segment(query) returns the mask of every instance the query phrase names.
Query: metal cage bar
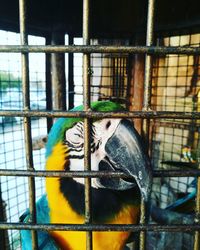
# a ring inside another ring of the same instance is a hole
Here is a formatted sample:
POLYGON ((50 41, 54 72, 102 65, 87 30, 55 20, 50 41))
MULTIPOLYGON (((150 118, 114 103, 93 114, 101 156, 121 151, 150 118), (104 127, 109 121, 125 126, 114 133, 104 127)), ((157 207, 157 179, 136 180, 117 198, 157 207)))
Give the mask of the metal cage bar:
MULTIPOLYGON (((36 170, 38 171, 32 170, 23 171, 25 170, 19 170, 5 169, 7 170, 0 169, 0 176, 21 176, 46 177, 67 177, 69 178, 74 177, 78 178, 87 177, 94 178, 98 177, 111 178, 109 177, 116 178, 130 178, 131 176, 124 174, 125 173, 114 171, 116 172, 110 171, 100 171, 102 172, 96 171, 72 171, 68 172, 64 171, 42 171, 36 170)), ((199 177, 200 175, 200 169, 192 169, 190 170, 184 170, 184 172, 181 170, 154 170, 153 175, 154 178, 167 177, 199 177)))
MULTIPOLYGON (((151 84, 152 66, 152 56, 147 54, 146 53, 145 60, 145 70, 144 89, 144 101, 143 108, 144 110, 148 110, 150 106, 151 98, 151 84)), ((153 36, 154 28, 153 30, 154 16, 154 10, 155 0, 149 0, 148 3, 148 10, 147 25, 146 42, 146 46, 153 46, 153 36)))
POLYGON ((31 224, 25 223, 27 224, 17 223, 1 223, 0 226, 0 230, 4 229, 11 230, 15 229, 18 230, 33 230, 52 231, 56 230, 57 231, 125 231, 138 232, 142 231, 163 232, 186 232, 190 233, 196 231, 196 230, 200 231, 200 225, 198 224, 184 224, 162 225, 154 224, 144 225, 122 224, 31 224))
MULTIPOLYGON (((30 103, 29 82, 29 60, 28 55, 27 53, 23 53, 21 54, 22 64, 22 78, 23 94, 24 110, 30 110, 30 103)), ((26 158, 27 170, 34 170, 33 163, 32 145, 31 126, 31 122, 30 117, 24 117, 24 132, 25 142, 26 158)), ((21 44, 23 45, 27 45, 28 47, 28 37, 26 33, 26 1, 24 0, 20 0, 19 3, 19 10, 20 26, 20 30, 21 44)), ((35 200, 36 202, 35 195, 35 182, 34 177, 28 177, 29 200, 30 214, 30 220, 32 223, 36 223, 36 211, 35 200)), ((36 231, 32 230, 31 232, 32 238, 32 249, 38 249, 37 235, 36 231)))
MULTIPOLYGON (((150 110, 151 100, 151 86, 152 66, 152 55, 146 54, 145 57, 145 64, 144 85, 144 89, 143 106, 143 110, 147 110, 146 111, 150 110)), ((153 46, 153 35, 154 31, 153 27, 154 19, 154 12, 155 0, 149 0, 148 3, 147 23, 146 42, 146 46, 153 46)), ((141 206, 140 213, 141 211, 140 220, 140 224, 142 225, 145 223, 146 209, 145 203, 143 199, 141 199, 141 206)), ((147 146, 149 146, 149 129, 150 121, 151 120, 147 119, 143 121, 144 129, 146 140, 147 146)), ((140 250, 144 250, 146 247, 145 248, 146 240, 146 234, 143 230, 140 233, 140 250)))
POLYGON ((163 118, 169 119, 167 118, 176 119, 200 119, 200 112, 188 112, 160 111, 131 111, 109 112, 100 112, 88 110, 89 111, 72 111, 68 112, 60 111, 41 111, 25 110, 21 111, 17 110, 3 110, 5 111, 0 111, 0 116, 4 116, 27 117, 66 117, 93 118, 98 117, 103 119, 104 118, 137 118, 148 119, 146 118, 153 119, 165 119, 163 118))
MULTIPOLYGON (((52 86, 51 69, 51 54, 45 54, 46 58, 45 64, 46 72, 45 76, 46 80, 46 106, 47 110, 52 110, 53 105, 52 96, 52 86)), ((49 132, 53 124, 53 122, 52 118, 47 118, 47 131, 49 132)), ((46 45, 50 44, 51 43, 51 39, 50 36, 47 36, 46 39, 46 45)))
MULTIPOLYGON (((196 204, 196 216, 195 221, 199 226, 200 212, 200 177, 197 177, 197 189, 196 204)), ((199 231, 195 231, 194 242, 194 250, 198 250, 200 247, 200 233, 199 231)), ((199 168, 200 170, 200 165, 199 168)))
MULTIPOLYGON (((84 53, 83 56, 83 97, 84 111, 88 111, 90 108, 90 75, 89 71, 90 67, 90 56, 88 53, 84 53)), ((89 171, 91 170, 91 160, 90 139, 90 121, 88 117, 87 117, 85 118, 84 119, 84 170, 89 171)), ((90 45, 89 24, 90 0, 83 0, 83 44, 85 45, 90 45)), ((87 177, 85 179, 85 224, 88 224, 92 222, 91 207, 91 179, 87 177)), ((92 231, 86 231, 86 248, 87 250, 91 250, 93 249, 92 244, 92 231)))
MULTIPOLYGON (((90 178, 99 176, 108 177, 120 177, 118 176, 128 177, 120 173, 106 173, 90 172, 89 129, 90 124, 89 119, 97 116, 101 118, 110 117, 116 118, 119 117, 130 117, 150 119, 171 118, 178 119, 182 118, 186 119, 200 119, 200 112, 158 112, 154 111, 118 112, 115 113, 111 112, 106 113, 90 111, 90 85, 89 80, 90 58, 88 53, 111 53, 122 52, 146 54, 148 67, 146 75, 146 83, 150 82, 150 74, 151 69, 150 62, 150 55, 179 54, 196 55, 200 55, 200 48, 184 47, 172 47, 152 46, 152 33, 148 37, 147 46, 89 46, 89 0, 84 0, 83 25, 83 34, 85 41, 83 46, 28 46, 27 37, 25 30, 25 0, 20 0, 20 22, 22 41, 22 46, 0 46, 0 52, 7 52, 22 53, 23 82, 24 90, 24 111, 0 111, 0 115, 5 116, 19 116, 24 117, 27 159, 28 170, 26 172, 17 170, 0 170, 0 175, 15 176, 28 176, 30 181, 29 190, 30 188, 30 207, 33 220, 33 224, 5 223, 0 223, 0 229, 5 229, 32 230, 33 234, 33 249, 36 249, 37 245, 36 230, 71 230, 88 231, 87 236, 87 249, 92 249, 92 238, 91 231, 107 231, 105 230, 116 231, 126 230, 131 231, 153 231, 158 232, 162 231, 189 232, 200 230, 200 224, 176 225, 143 225, 143 219, 141 225, 91 225, 90 202, 90 178), (45 111, 30 111, 29 100, 28 53, 56 53, 84 53, 84 112, 79 112, 45 111), (85 118, 85 171, 80 173, 76 172, 65 173, 67 172, 45 171, 34 171, 32 158, 30 118, 34 116, 43 117, 81 117, 85 118), (86 177, 86 187, 85 191, 86 201, 86 225, 53 225, 55 224, 47 225, 43 224, 37 225, 35 220, 34 177, 56 177, 60 176, 71 177, 86 177)), ((177 170, 161 171, 154 171, 154 177, 169 176, 200 176, 200 170, 187 170, 183 172, 177 170)), ((145 103, 144 107, 148 110, 149 104, 149 85, 147 84, 145 92, 145 103)), ((149 29, 152 30, 153 12, 150 14, 151 20, 148 19, 149 29)), ((149 0, 149 5, 150 11, 153 11, 153 7, 154 0, 149 0)), ((199 212, 199 193, 198 191, 197 212, 197 216, 199 212)), ((198 244, 193 248, 198 249, 198 244)), ((144 242, 141 244, 144 250, 144 242)))
MULTIPOLYGON (((74 55, 71 53, 69 53, 68 56, 68 109, 72 109, 74 106, 74 71, 73 67, 74 59, 74 55)), ((69 45, 72 45, 74 40, 72 35, 69 35, 68 37, 69 45)))
POLYGON ((18 53, 22 52, 37 53, 129 53, 154 54, 158 55, 173 54, 200 55, 200 48, 198 47, 191 47, 183 46, 185 47, 177 46, 114 46, 92 45, 64 45, 66 46, 59 45, 39 46, 29 45, 31 46, 23 45, 0 45, 0 52, 3 53, 18 53))

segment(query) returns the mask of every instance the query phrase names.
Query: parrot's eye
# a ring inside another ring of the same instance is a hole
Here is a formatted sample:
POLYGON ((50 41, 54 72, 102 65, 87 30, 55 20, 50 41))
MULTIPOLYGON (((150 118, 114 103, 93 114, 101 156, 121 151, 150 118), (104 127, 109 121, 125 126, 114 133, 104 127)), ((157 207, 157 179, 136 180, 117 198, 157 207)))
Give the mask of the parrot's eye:
POLYGON ((80 144, 84 141, 83 140, 81 136, 82 135, 77 134, 73 134, 73 133, 69 135, 66 135, 66 140, 69 142, 73 144, 80 144))
POLYGON ((106 124, 106 129, 108 129, 110 127, 111 123, 110 119, 106 124))
POLYGON ((79 145, 83 143, 84 139, 83 134, 83 125, 82 123, 78 123, 72 128, 67 130, 65 134, 65 140, 71 144, 75 145, 79 145))

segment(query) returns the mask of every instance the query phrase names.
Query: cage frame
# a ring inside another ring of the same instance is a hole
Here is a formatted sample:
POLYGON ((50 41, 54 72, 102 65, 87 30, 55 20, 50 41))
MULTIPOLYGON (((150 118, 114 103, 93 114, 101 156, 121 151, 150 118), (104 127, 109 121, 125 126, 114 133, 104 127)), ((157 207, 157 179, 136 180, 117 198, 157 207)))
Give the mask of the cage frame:
MULTIPOLYGON (((21 53, 22 61, 22 79, 24 102, 24 111, 0 111, 0 116, 16 116, 23 117, 25 128, 25 146, 27 158, 26 162, 27 166, 27 171, 13 170, 0 170, 0 176, 27 176, 29 180, 29 205, 31 217, 31 223, 27 224, 17 223, 0 223, 0 229, 3 230, 15 229, 20 230, 24 229, 32 231, 32 249, 37 249, 37 237, 36 230, 74 230, 87 232, 87 241, 86 250, 92 250, 92 231, 103 231, 107 230, 114 231, 126 230, 131 231, 140 232, 140 250, 145 249, 145 232, 150 231, 156 231, 191 232, 195 231, 194 250, 199 249, 200 241, 200 226, 199 222, 200 212, 200 168, 195 170, 186 170, 184 173, 178 170, 155 170, 153 176, 155 177, 168 176, 193 176, 197 177, 197 187, 196 216, 195 223, 190 225, 149 225, 145 224, 145 208, 143 202, 141 208, 141 216, 139 225, 97 225, 92 224, 90 211, 91 209, 91 196, 90 198, 91 187, 90 178, 99 176, 108 177, 128 177, 119 172, 101 173, 90 171, 90 152, 89 137, 90 119, 95 117, 124 118, 142 118, 143 120, 167 118, 180 119, 180 118, 189 119, 200 119, 200 112, 184 112, 152 111, 150 103, 151 95, 151 85, 152 55, 158 55, 171 54, 200 55, 200 48, 184 47, 177 47, 153 46, 153 29, 155 6, 155 0, 148 0, 148 9, 146 46, 108 46, 90 45, 90 38, 89 29, 90 25, 89 20, 90 0, 83 0, 83 33, 84 45, 80 46, 69 45, 67 46, 54 46, 50 45, 42 46, 28 46, 26 27, 26 0, 19 0, 21 46, 0 46, 0 52, 6 53, 8 52, 21 53), (90 89, 89 74, 88 70, 90 66, 90 53, 110 53, 123 52, 145 54, 146 61, 145 66, 144 99, 143 111, 107 112, 109 113, 95 112, 90 111, 90 89), (29 84, 28 53, 83 53, 83 67, 84 111, 74 112, 56 111, 52 111, 51 99, 48 103, 48 107, 50 111, 30 111, 29 84), (31 135, 30 118, 35 116, 51 118, 56 117, 80 117, 84 118, 84 131, 85 137, 84 148, 85 158, 84 156, 85 171, 81 172, 73 172, 67 173, 63 171, 38 171, 34 170, 31 143, 31 135), (37 177, 86 177, 85 194, 85 224, 76 225, 70 224, 43 224, 37 225, 36 220, 35 195, 35 189, 34 178, 37 177)), ((148 135, 148 122, 145 130, 148 135)))

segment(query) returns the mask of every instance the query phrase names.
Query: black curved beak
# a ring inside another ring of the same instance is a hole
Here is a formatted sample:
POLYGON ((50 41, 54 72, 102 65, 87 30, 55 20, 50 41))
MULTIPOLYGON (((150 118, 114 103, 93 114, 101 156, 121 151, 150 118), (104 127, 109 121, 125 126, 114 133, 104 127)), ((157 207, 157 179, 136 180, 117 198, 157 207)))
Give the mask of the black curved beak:
POLYGON ((139 135, 133 126, 133 124, 128 120, 123 119, 119 124, 114 133, 108 140, 105 146, 105 150, 107 154, 107 156, 104 160, 100 162, 100 170, 116 170, 121 171, 129 175, 132 177, 128 179, 116 178, 105 178, 99 180, 100 184, 105 187, 117 190, 126 190, 131 188, 137 185, 139 188, 142 196, 144 200, 147 200, 150 193, 152 181, 152 175, 149 157, 148 156, 145 150, 144 144, 141 139, 139 135))

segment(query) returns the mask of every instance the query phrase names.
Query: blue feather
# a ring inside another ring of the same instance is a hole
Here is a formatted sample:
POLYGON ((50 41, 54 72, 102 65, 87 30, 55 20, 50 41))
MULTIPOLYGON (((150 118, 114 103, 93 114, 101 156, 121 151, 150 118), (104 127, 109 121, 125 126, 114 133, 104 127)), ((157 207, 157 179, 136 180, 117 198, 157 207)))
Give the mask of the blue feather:
POLYGON ((167 206, 166 209, 169 210, 174 211, 179 210, 181 209, 183 213, 187 213, 189 211, 186 211, 188 208, 186 210, 186 206, 188 203, 189 209, 190 207, 193 211, 194 209, 192 201, 195 200, 196 194, 197 194, 197 190, 196 186, 197 184, 197 180, 196 178, 190 183, 189 187, 193 188, 193 191, 189 193, 183 197, 177 200, 173 203, 167 206))
MULTIPOLYGON (((48 224, 50 220, 49 215, 49 209, 46 195, 44 195, 36 202, 37 223, 39 224, 41 223, 48 224)), ((48 232, 43 231, 39 231, 37 232, 38 238, 39 250, 57 250, 59 249, 54 240, 48 232)), ((22 250, 32 250, 32 245, 31 234, 30 230, 22 230, 21 233, 22 250)), ((29 222, 30 216, 30 212, 28 209, 21 217, 22 222, 27 223, 29 222)))
POLYGON ((174 210, 174 209, 183 205, 187 202, 190 201, 196 197, 196 188, 194 191, 188 194, 182 198, 181 198, 177 200, 172 204, 166 207, 166 209, 170 210, 174 210))
POLYGON ((66 118, 59 118, 53 126, 48 136, 48 140, 46 146, 46 159, 52 152, 52 150, 54 146, 60 139, 61 135, 61 131, 64 126, 65 122, 66 122, 66 118))

